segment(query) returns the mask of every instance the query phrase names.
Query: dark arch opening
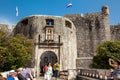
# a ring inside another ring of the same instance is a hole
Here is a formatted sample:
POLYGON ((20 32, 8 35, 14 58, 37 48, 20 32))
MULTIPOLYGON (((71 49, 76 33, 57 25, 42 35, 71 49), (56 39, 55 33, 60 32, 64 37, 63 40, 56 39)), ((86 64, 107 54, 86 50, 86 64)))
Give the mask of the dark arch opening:
POLYGON ((43 53, 40 58, 41 59, 40 64, 40 73, 43 73, 43 66, 46 64, 51 63, 51 64, 53 68, 54 63, 57 62, 57 57, 55 53, 51 51, 47 51, 43 53))

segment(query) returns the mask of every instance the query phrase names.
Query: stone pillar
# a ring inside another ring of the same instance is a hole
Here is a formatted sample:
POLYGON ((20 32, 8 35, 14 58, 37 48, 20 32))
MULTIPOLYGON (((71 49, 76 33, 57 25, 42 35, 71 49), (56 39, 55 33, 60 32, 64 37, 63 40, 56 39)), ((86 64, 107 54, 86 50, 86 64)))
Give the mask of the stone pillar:
POLYGON ((39 40, 38 42, 39 38, 38 40, 38 35, 36 35, 35 42, 35 69, 36 77, 38 78, 40 74, 39 66, 39 62, 38 49, 38 44, 39 40))
POLYGON ((76 76, 77 76, 77 72, 76 69, 69 69, 68 72, 68 80, 75 80, 76 76))

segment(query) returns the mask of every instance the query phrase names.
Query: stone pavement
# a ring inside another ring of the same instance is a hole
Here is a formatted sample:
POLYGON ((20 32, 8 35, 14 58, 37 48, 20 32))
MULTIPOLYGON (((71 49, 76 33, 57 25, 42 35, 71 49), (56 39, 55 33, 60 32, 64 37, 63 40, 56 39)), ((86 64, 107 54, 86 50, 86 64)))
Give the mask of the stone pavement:
MULTIPOLYGON (((36 80, 44 80, 44 77, 39 77, 41 78, 35 79, 36 80)), ((53 76, 51 80, 55 80, 55 78, 53 76)), ((66 80, 64 79, 60 79, 60 78, 57 80, 66 80)))

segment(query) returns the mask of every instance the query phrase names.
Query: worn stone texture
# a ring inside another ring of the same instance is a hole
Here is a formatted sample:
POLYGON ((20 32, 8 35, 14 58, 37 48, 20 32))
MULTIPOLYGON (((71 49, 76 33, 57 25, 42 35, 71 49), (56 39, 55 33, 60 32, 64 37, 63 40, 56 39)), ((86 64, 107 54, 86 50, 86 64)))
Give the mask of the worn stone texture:
POLYGON ((90 68, 92 66, 89 64, 92 64, 92 58, 90 57, 86 57, 84 58, 80 58, 76 59, 76 63, 78 63, 76 65, 78 69, 80 68, 90 68), (83 66, 84 66, 85 67, 83 67, 83 66))
POLYGON ((54 53, 59 61, 61 66, 60 70, 68 70, 70 73, 69 78, 73 77, 74 79, 74 73, 72 73, 74 69, 79 68, 90 68, 91 66, 92 61, 93 57, 97 54, 96 51, 97 46, 101 44, 102 42, 110 40, 119 41, 120 39, 120 24, 116 25, 111 25, 110 27, 109 18, 109 10, 107 6, 103 6, 101 9, 101 12, 90 13, 84 14, 86 15, 78 14, 68 14, 62 17, 58 16, 36 15, 26 17, 21 20, 17 23, 15 27, 13 25, 12 30, 9 29, 9 25, 5 24, 0 24, 0 30, 5 30, 10 31, 15 35, 20 33, 27 37, 27 38, 34 39, 35 45, 35 51, 34 60, 35 61, 31 60, 36 63, 34 63, 37 74, 39 74, 40 70, 40 65, 41 58, 40 58, 45 52, 50 51, 54 53), (50 19, 54 20, 53 31, 53 41, 49 42, 53 45, 48 45, 48 43, 46 41, 46 32, 45 30, 47 25, 46 24, 46 19, 50 19), (59 40, 60 40, 60 44, 59 45, 59 40), (59 38, 60 35, 60 39, 59 38))
POLYGON ((116 25, 111 25, 110 30, 111 28, 111 34, 112 40, 117 41, 119 41, 120 39, 120 24, 116 25))
MULTIPOLYGON (((54 43, 58 43, 59 39, 58 40, 59 35, 61 36, 60 40, 62 44, 64 45, 60 46, 60 56, 59 55, 58 45, 49 46, 49 48, 47 48, 47 45, 41 45, 43 46, 35 45, 35 58, 36 64, 35 66, 38 71, 39 72, 40 56, 45 53, 43 52, 50 51, 54 52, 57 56, 58 58, 61 57, 60 58, 61 70, 72 69, 77 67, 78 68, 82 67, 84 68, 88 68, 92 67, 90 65, 92 62, 93 57, 97 54, 96 51, 97 46, 101 44, 103 42, 109 40, 120 40, 120 24, 116 25, 111 25, 110 27, 109 18, 109 10, 107 6, 103 6, 101 10, 101 12, 90 13, 84 14, 86 15, 78 14, 68 14, 62 17, 58 16, 52 16, 36 15, 25 17, 24 19, 20 20, 16 26, 13 31, 15 35, 16 34, 21 33, 25 35, 28 38, 34 39, 36 45, 37 44, 39 43, 39 34, 40 36, 40 41, 41 43, 45 41, 45 37, 46 37, 45 33, 46 19, 53 19, 54 21, 54 43), (67 27, 66 25, 66 21, 71 24, 71 27, 67 27), (39 48, 42 47, 44 48, 39 48), (56 47, 58 48, 53 48, 56 47)), ((5 25, 0 25, 0 26, 4 26, 5 25)), ((5 26, 4 28, 6 28, 5 26)))
MULTIPOLYGON (((53 19, 54 21, 54 41, 57 42, 58 42, 58 35, 62 36, 61 37, 61 41, 63 42, 63 46, 60 47, 61 57, 62 57, 61 62, 62 67, 63 69, 67 69, 69 67, 73 65, 68 62, 71 61, 72 56, 73 58, 78 60, 77 61, 73 61, 74 66, 75 65, 77 64, 77 67, 82 67, 87 66, 85 67, 90 67, 90 61, 93 59, 85 60, 96 55, 96 47, 103 42, 107 40, 111 40, 110 26, 109 21, 109 10, 107 6, 103 6, 101 10, 102 10, 101 12, 91 13, 87 13, 86 15, 78 14, 70 14, 63 16, 65 17, 48 16, 40 15, 34 16, 30 16, 26 17, 20 21, 18 23, 14 30, 14 34, 22 33, 23 34, 27 37, 35 40, 35 44, 39 42, 38 36, 40 35, 40 42, 44 42, 45 38, 45 28, 46 24, 45 20, 48 19, 53 19), (67 20, 73 25, 71 26, 76 26, 71 28, 66 27, 65 22, 67 20), (70 55, 67 54, 74 54, 75 56, 75 57, 70 55), (84 60, 87 63, 85 64, 84 65, 84 60), (62 62, 62 60, 63 59, 66 61, 62 62), (76 46, 76 42, 77 44, 77 49, 76 46), (69 64, 69 66, 66 65, 69 64), (77 56, 77 58, 76 57, 77 56)), ((39 58, 46 49, 36 49, 36 54, 39 53, 39 58)), ((57 57, 59 57, 58 52, 60 52, 55 49, 52 50, 56 53, 57 57)), ((37 64, 39 63, 40 59, 39 59, 37 64)), ((44 47, 46 47, 45 45, 44 47)), ((116 37, 115 38, 116 40, 116 37)))
POLYGON ((9 25, 7 24, 0 24, 0 30, 1 30, 5 31, 10 32, 9 25))
POLYGON ((89 60, 86 61, 87 57, 92 57, 96 55, 96 50, 97 46, 101 44, 103 42, 107 40, 111 40, 110 27, 109 20, 109 16, 108 11, 103 11, 105 12, 101 11, 103 12, 93 13, 89 13, 83 16, 80 14, 73 14, 65 15, 65 17, 69 18, 74 24, 76 28, 77 32, 76 34, 77 36, 77 54, 78 58, 86 57, 86 59, 82 59, 76 61, 78 62, 75 64, 80 64, 76 66, 79 67, 90 67, 87 65, 91 65, 90 64, 89 60), (83 63, 86 62, 86 64, 83 63))
POLYGON ((76 60, 77 56, 76 52, 77 54, 76 37, 76 29, 73 23, 68 19, 63 17, 55 16, 49 16, 39 15, 35 15, 33 16, 29 16, 23 19, 18 23, 14 29, 14 34, 18 34, 21 33, 27 37, 28 38, 34 39, 35 43, 36 43, 35 48, 35 64, 36 64, 35 66, 37 70, 37 73, 41 72, 40 71, 40 65, 41 65, 40 63, 41 59, 40 57, 45 53, 43 52, 49 51, 54 52, 56 55, 59 61, 61 66, 61 70, 76 69, 76 60), (53 30, 54 36, 54 40, 50 43, 55 43, 57 44, 59 41, 59 36, 61 37, 60 40, 61 44, 62 43, 64 44, 60 46, 60 50, 58 45, 50 45, 49 48, 47 44, 45 41, 46 35, 44 34, 46 34, 45 30, 46 24, 46 19, 50 19, 54 20, 53 30), (66 20, 69 24, 70 23, 71 26, 69 27, 66 26, 66 20), (46 43, 46 45, 39 45, 39 41, 41 43, 46 43), (60 51, 60 57, 59 54, 59 49, 60 51), (40 38, 39 40, 39 36, 40 34, 40 38))

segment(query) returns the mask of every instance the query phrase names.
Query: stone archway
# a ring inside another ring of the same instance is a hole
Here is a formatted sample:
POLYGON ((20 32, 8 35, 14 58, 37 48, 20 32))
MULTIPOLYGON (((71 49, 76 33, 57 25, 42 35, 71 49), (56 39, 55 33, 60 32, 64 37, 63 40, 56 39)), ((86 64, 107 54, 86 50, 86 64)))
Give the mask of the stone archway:
POLYGON ((40 60, 40 72, 43 73, 43 66, 46 64, 51 63, 52 67, 53 65, 57 60, 57 56, 54 52, 50 51, 47 51, 43 53, 40 58, 41 62, 40 60))

